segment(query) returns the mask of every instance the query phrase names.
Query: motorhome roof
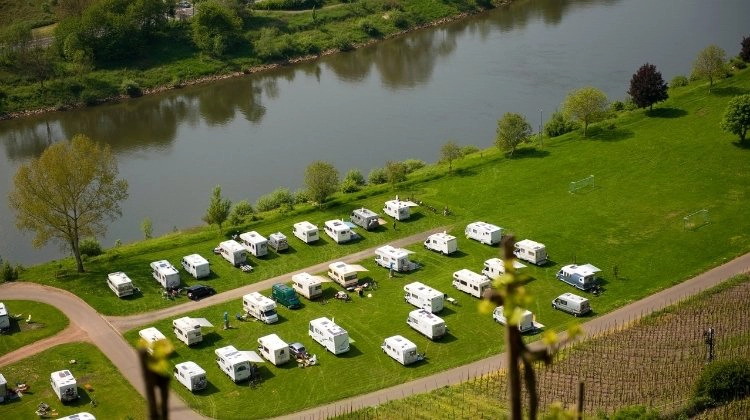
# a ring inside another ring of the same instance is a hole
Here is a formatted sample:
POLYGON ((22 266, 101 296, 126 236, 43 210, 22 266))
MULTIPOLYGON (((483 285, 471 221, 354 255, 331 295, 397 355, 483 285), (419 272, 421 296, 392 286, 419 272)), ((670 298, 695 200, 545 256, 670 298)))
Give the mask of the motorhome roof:
POLYGON ((177 273, 177 269, 173 266, 166 260, 156 261, 151 263, 152 268, 158 271, 163 274, 167 275, 177 273))
POLYGON ((152 342, 164 339, 166 339, 163 333, 160 332, 156 327, 150 327, 139 331, 139 336, 148 341, 152 342))
POLYGON ((420 318, 424 320, 430 324, 433 325, 444 323, 444 320, 436 315, 426 310, 422 309, 417 309, 410 312, 410 317, 420 318))
POLYGON ((361 208, 353 211, 353 212, 358 214, 363 217, 375 217, 379 216, 373 211, 366 208, 361 208))
POLYGON ((246 352, 242 352, 237 350, 234 346, 230 345, 215 350, 215 354, 225 359, 233 364, 245 362, 251 362, 251 360, 248 356, 246 352))
POLYGON ((436 233, 429 236, 428 239, 438 239, 447 240, 445 241, 456 239, 456 237, 445 232, 438 232, 440 233, 436 233))
POLYGON ((269 235, 270 238, 273 238, 277 240, 282 239, 286 239, 286 235, 280 232, 276 232, 269 235))
POLYGON ((72 373, 68 370, 63 370, 54 372, 50 375, 55 384, 59 386, 71 385, 75 385, 76 381, 72 373))
POLYGON ((568 265, 562 268, 564 270, 569 271, 585 276, 592 275, 597 273, 601 271, 600 269, 590 264, 579 265, 571 264, 573 265, 568 265))
POLYGON ((582 302, 589 300, 587 299, 569 292, 568 292, 559 296, 558 298, 566 299, 571 301, 582 302))
POLYGON ((409 202, 405 201, 395 200, 388 200, 387 202, 386 200, 386 205, 392 204, 396 206, 397 208, 410 207, 411 207, 409 202))
POLYGON ((194 266, 198 266, 206 264, 208 264, 208 261, 204 258, 198 254, 193 254, 182 257, 185 261, 194 266))
POLYGON ((266 336, 261 337, 258 339, 258 343, 264 346, 269 348, 271 350, 276 350, 288 347, 288 344, 281 339, 277 334, 271 334, 266 336))
MULTIPOLYGON (((504 261, 499 258, 495 257, 489 259, 485 261, 485 266, 500 265, 504 265, 504 261)), ((528 267, 524 264, 514 259, 513 262, 513 267, 517 269, 525 268, 528 267)))
POLYGON ((251 232, 247 232, 240 234, 240 238, 245 241, 249 243, 258 243, 267 242, 267 239, 255 231, 249 231, 251 232))
POLYGON ((462 269, 455 272, 454 273, 454 277, 459 276, 466 276, 478 281, 490 281, 487 277, 481 274, 471 271, 473 270, 466 269, 462 269))
POLYGON ((409 255, 411 252, 405 249, 401 248, 396 248, 390 245, 385 245, 385 246, 378 248, 377 251, 387 255, 393 258, 398 258, 409 255))
POLYGON ((397 335, 389 337, 384 340, 389 343, 393 347, 397 349, 404 350, 416 348, 416 346, 414 343, 400 335, 397 335))
POLYGON ((111 282, 116 285, 131 283, 131 279, 123 272, 114 272, 116 273, 112 273, 108 274, 108 277, 111 282))
POLYGON ((200 375, 205 375, 207 372, 196 363, 192 361, 185 361, 187 362, 178 363, 175 368, 185 373, 189 377, 200 375))
POLYGON ((228 240, 220 243, 220 247, 225 248, 230 251, 233 252, 244 250, 244 248, 241 244, 234 240, 228 240))
POLYGON ((322 283, 324 279, 319 276, 314 276, 306 272, 302 272, 304 273, 299 273, 292 276, 293 281, 297 282, 301 284, 308 285, 318 284, 322 283))
POLYGON ((516 247, 520 247, 532 249, 536 249, 545 248, 544 244, 527 239, 525 239, 516 243, 516 247))
POLYGON ((435 289, 420 282, 414 282, 404 286, 404 289, 411 292, 418 291, 428 295, 432 297, 439 296, 443 296, 443 294, 435 289))
POLYGON ((243 299, 256 302, 256 303, 265 304, 269 302, 267 301, 273 302, 273 300, 265 296, 258 292, 252 292, 243 296, 243 299))
POLYGON ((351 229, 347 224, 339 220, 329 220, 325 222, 326 226, 331 229, 338 232, 347 231, 351 229))
POLYGON ((185 328, 191 328, 198 329, 202 327, 211 327, 213 326, 207 319, 203 318, 192 318, 187 316, 173 320, 173 326, 177 327, 178 326, 185 328))
POLYGON ((294 224, 295 229, 304 230, 318 230, 317 226, 314 225, 308 221, 303 221, 294 224))
POLYGON ((342 328, 327 318, 322 317, 317 319, 312 320, 311 323, 316 324, 320 328, 325 330, 333 336, 339 336, 337 335, 347 334, 347 331, 342 328))
POLYGON ((468 227, 472 227, 483 230, 494 231, 502 229, 498 226, 488 223, 482 221, 478 221, 469 224, 468 227))

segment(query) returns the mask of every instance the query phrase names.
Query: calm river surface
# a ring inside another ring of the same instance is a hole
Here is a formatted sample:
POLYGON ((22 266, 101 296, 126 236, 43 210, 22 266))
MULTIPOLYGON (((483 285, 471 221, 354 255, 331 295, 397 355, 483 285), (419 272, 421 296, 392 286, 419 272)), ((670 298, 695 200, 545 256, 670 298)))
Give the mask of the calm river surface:
POLYGON ((718 44, 732 57, 738 54, 742 37, 750 35, 750 3, 746 0, 530 0, 477 17, 387 41, 371 47, 272 72, 183 89, 123 103, 0 123, 0 257, 25 265, 58 258, 64 254, 54 245, 38 250, 31 248, 31 235, 17 232, 7 198, 17 166, 40 154, 48 144, 81 133, 111 145, 117 156, 121 176, 130 182, 130 197, 123 205, 123 217, 111 224, 106 238, 99 239, 108 248, 118 239, 127 242, 142 238, 140 223, 148 216, 153 222, 155 236, 180 227, 198 226, 213 187, 221 184, 225 196, 236 202, 244 198, 251 202, 282 185, 296 191, 302 184, 305 165, 318 159, 334 162, 342 175, 351 168, 358 168, 365 174, 389 160, 417 158, 430 162, 438 159, 440 146, 450 139, 484 148, 492 144, 498 119, 506 112, 523 112, 535 128, 557 108, 569 90, 591 84, 605 91, 611 100, 624 99, 631 75, 646 61, 655 64, 668 82, 675 75, 689 73, 696 54, 710 44, 718 44))

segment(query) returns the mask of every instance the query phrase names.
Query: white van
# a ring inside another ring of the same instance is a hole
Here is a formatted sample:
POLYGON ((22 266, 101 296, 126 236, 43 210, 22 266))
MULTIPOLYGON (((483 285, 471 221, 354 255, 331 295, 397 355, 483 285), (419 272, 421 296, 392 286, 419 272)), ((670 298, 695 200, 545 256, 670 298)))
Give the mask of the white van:
MULTIPOLYGON (((519 332, 523 333, 527 332, 536 331, 544 327, 543 325, 536 322, 533 314, 531 311, 524 309, 521 315, 518 327, 519 332)), ((504 313, 504 306, 497 306, 493 312, 493 319, 499 323, 505 325, 507 321, 506 317, 504 313)), ((517 310, 521 310, 519 307, 517 310)))
MULTIPOLYGON (((505 274, 505 268, 504 261, 499 258, 492 258, 485 261, 482 271, 482 274, 486 276, 491 279, 496 279, 505 274)), ((527 266, 515 260, 513 262, 513 266, 517 271, 527 266)))
POLYGON ((417 309, 410 312, 406 322, 408 325, 428 338, 434 340, 441 338, 447 333, 447 328, 443 319, 428 311, 423 309, 417 309))
POLYGON ((410 218, 410 208, 413 203, 402 201, 397 199, 393 200, 385 201, 383 209, 384 213, 392 217, 397 220, 401 221, 410 218))
POLYGON ((139 336, 143 339, 147 346, 147 351, 149 354, 153 354, 154 346, 156 342, 162 340, 166 340, 166 337, 156 327, 150 327, 139 331, 139 336))
POLYGON ((319 276, 310 275, 309 273, 303 272, 304 273, 299 273, 292 276, 292 287, 296 292, 310 300, 312 300, 322 295, 322 283, 327 280, 319 276))
POLYGON ((385 245, 385 246, 377 248, 375 252, 376 255, 375 260, 376 264, 386 268, 391 269, 397 272, 408 272, 417 269, 417 264, 409 260, 409 254, 414 252, 401 248, 395 248, 390 245, 385 245))
POLYGON ((311 243, 317 241, 319 238, 319 231, 318 227, 307 221, 299 222, 293 225, 293 234, 302 241, 306 243, 311 243))
POLYGON ((326 317, 322 317, 310 321, 308 334, 309 333, 310 337, 323 346, 329 351, 335 355, 347 352, 350 348, 350 340, 347 331, 342 328, 326 317))
POLYGON ((62 403, 69 402, 79 398, 76 379, 69 370, 60 370, 62 371, 53 372, 50 376, 50 384, 53 390, 62 403))
POLYGON ((330 263, 327 274, 329 278, 340 285, 345 288, 356 287, 358 284, 358 272, 363 271, 369 271, 361 265, 354 265, 341 262, 330 263))
POLYGON ((253 255, 257 257, 261 257, 267 255, 268 249, 268 240, 257 232, 255 231, 249 231, 251 232, 246 232, 239 235, 240 242, 245 248, 248 251, 253 255))
POLYGON ((4 303, 0 302, 0 329, 6 329, 10 328, 10 319, 8 314, 7 309, 4 303))
POLYGON ((529 262, 536 265, 543 265, 547 262, 548 258, 545 245, 537 242, 526 239, 518 242, 514 245, 514 255, 518 258, 529 262))
POLYGON ((227 374, 230 378, 235 383, 250 379, 260 379, 260 373, 256 363, 260 363, 264 361, 255 351, 239 351, 233 346, 229 345, 215 350, 216 360, 221 371, 227 374))
POLYGON ((175 378, 186 387, 189 391, 193 392, 202 390, 206 388, 207 384, 206 371, 197 364, 191 361, 175 364, 173 372, 175 378))
POLYGON ((350 226, 344 222, 340 220, 329 220, 324 223, 324 230, 328 236, 332 238, 338 244, 347 242, 353 239, 353 233, 350 226))
POLYGON ((268 242, 268 246, 272 248, 277 252, 283 251, 288 249, 288 241, 286 235, 280 232, 276 232, 269 235, 268 242))
POLYGON ((125 273, 121 272, 116 272, 114 273, 109 273, 107 279, 107 283, 109 287, 117 296, 121 298, 127 296, 133 295, 135 289, 131 280, 125 273))
POLYGON ((220 243, 218 248, 220 253, 222 257, 232 264, 233 266, 237 267, 243 264, 247 261, 247 250, 238 242, 234 240, 228 240, 220 243))
POLYGON ((258 338, 258 349, 261 355, 276 366, 286 363, 291 360, 288 343, 284 342, 277 334, 271 334, 258 338))
POLYGON ((457 243, 457 238, 444 232, 440 233, 436 233, 429 236, 424 242, 424 248, 441 253, 445 255, 448 255, 458 250, 457 243))
POLYGON ((198 279, 206 277, 210 275, 210 268, 208 260, 207 260, 198 254, 193 254, 182 257, 181 264, 184 269, 195 278, 198 279))
POLYGON ((443 309, 444 303, 444 293, 438 291, 420 282, 414 282, 404 286, 405 295, 404 296, 405 301, 419 308, 427 310, 430 312, 435 313, 439 312, 443 309))
POLYGON ((502 228, 482 221, 479 221, 468 224, 464 231, 467 238, 472 239, 491 246, 498 244, 502 238, 502 228))
POLYGON ((418 361, 423 360, 423 357, 417 353, 417 345, 400 335, 396 335, 391 337, 386 338, 381 345, 381 349, 388 355, 400 363, 405 366, 418 361))
POLYGON ((552 300, 552 307, 559 310, 570 313, 577 317, 578 316, 584 315, 591 311, 589 300, 580 296, 570 293, 565 293, 552 300))
POLYGON ((202 327, 214 327, 206 318, 199 318, 183 317, 173 320, 173 329, 177 338, 188 346, 199 343, 203 340, 202 327))
POLYGON ((165 260, 151 262, 152 274, 153 278, 158 281, 161 286, 166 289, 178 288, 180 284, 180 275, 176 268, 167 261, 165 260))
POLYGON ((453 273, 453 278, 452 285, 457 289, 480 299, 485 291, 491 287, 491 280, 487 277, 481 274, 479 274, 467 269, 462 269, 453 273))
POLYGON ((368 209, 364 208, 360 208, 352 211, 350 218, 352 223, 362 227, 367 230, 372 230, 376 228, 380 225, 379 218, 378 214, 368 209))
POLYGON ((278 321, 277 306, 273 300, 257 292, 253 292, 243 296, 242 300, 243 304, 243 308, 248 314, 261 321, 267 324, 271 324, 278 321))

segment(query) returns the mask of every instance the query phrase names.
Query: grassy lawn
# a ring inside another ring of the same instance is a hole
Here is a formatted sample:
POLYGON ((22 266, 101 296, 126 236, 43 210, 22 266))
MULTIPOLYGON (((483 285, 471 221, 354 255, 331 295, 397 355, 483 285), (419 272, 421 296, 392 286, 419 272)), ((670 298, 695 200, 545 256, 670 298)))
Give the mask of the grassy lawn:
POLYGON ((24 346, 56 334, 68 326, 69 320, 63 313, 54 307, 43 303, 23 300, 3 300, 10 317, 10 331, 0 336, 0 354, 6 354, 24 346), (32 318, 30 323, 25 322, 30 314, 32 318), (13 315, 21 315, 16 317, 13 315))
POLYGON ((136 419, 147 419, 145 401, 119 373, 104 355, 93 345, 86 343, 74 343, 54 347, 17 363, 3 367, 2 372, 11 387, 17 382, 26 382, 30 387, 30 391, 19 398, 3 404, 2 417, 8 419, 22 419, 35 418, 34 412, 39 403, 44 402, 57 411, 59 417, 86 411, 99 418, 136 419), (65 369, 70 370, 77 382, 80 400, 64 405, 60 403, 49 384, 51 372, 65 369), (98 403, 95 408, 91 403, 92 399, 98 403), (86 390, 85 385, 91 385, 91 390, 86 390), (70 364, 70 360, 75 360, 76 364, 70 364))

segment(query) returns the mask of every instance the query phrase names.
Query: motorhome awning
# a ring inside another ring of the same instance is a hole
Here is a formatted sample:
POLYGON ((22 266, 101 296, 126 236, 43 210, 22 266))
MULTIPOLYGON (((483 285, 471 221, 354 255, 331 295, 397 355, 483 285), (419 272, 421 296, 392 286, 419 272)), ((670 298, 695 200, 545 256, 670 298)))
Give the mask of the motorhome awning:
POLYGON ((344 221, 344 224, 350 228, 352 228, 353 229, 358 227, 357 225, 353 223, 348 221, 344 221))
POLYGON ((580 265, 579 267, 582 271, 587 273, 594 274, 600 272, 601 272, 601 270, 595 266, 594 266, 590 264, 586 264, 584 265, 580 265))
POLYGON ((361 265, 353 264, 349 264, 348 267, 349 268, 354 271, 361 272, 370 271, 361 265))
POLYGON ((203 327, 213 327, 213 324, 205 318, 191 318, 191 319, 195 324, 200 326, 203 327))
POLYGON ((255 363, 262 363, 266 361, 254 351, 239 351, 239 353, 246 357, 250 362, 255 363))
POLYGON ((334 282, 330 278, 322 276, 310 276, 310 279, 316 280, 322 283, 325 282, 334 282))
POLYGON ((528 267, 524 264, 519 262, 520 261, 514 260, 513 263, 513 267, 516 269, 520 269, 528 267))
POLYGON ((409 207, 416 207, 420 205, 416 203, 411 201, 404 201, 400 202, 402 203, 409 207))

